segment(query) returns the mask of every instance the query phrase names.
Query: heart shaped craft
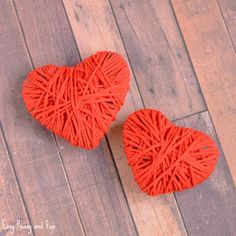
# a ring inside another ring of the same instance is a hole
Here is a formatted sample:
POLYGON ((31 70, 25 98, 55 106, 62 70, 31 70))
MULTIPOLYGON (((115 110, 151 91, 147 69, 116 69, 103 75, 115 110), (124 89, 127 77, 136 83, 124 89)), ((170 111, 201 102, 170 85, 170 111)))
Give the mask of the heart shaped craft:
POLYGON ((27 77, 23 84, 23 98, 27 109, 35 119, 47 128, 69 141, 73 145, 88 149, 94 148, 97 146, 112 122, 115 118, 117 113, 123 104, 126 95, 129 88, 129 82, 130 76, 128 67, 124 59, 116 53, 103 51, 89 57, 74 67, 47 65, 33 70, 27 77))
POLYGON ((142 191, 150 195, 156 195, 170 192, 179 191, 190 188, 206 179, 214 170, 219 154, 216 144, 209 136, 199 131, 189 128, 178 127, 172 123, 159 111, 150 109, 142 109, 130 115, 125 123, 123 130, 123 139, 125 151, 128 160, 128 164, 131 166, 135 179, 142 191))

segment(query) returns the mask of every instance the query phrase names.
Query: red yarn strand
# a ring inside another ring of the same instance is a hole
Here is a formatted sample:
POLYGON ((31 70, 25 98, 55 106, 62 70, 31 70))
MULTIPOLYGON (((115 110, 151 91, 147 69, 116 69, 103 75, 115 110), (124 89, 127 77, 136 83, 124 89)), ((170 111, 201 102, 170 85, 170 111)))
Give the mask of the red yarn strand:
POLYGON ((181 191, 200 183, 206 179, 214 170, 219 153, 215 143, 209 136, 199 131, 189 128, 178 127, 171 123, 163 114, 156 110, 148 109, 143 109, 130 115, 125 124, 123 130, 123 139, 125 151, 128 160, 128 164, 131 166, 135 179, 142 190, 149 195, 154 195, 176 191, 181 191))
POLYGON ((23 98, 27 108, 34 118, 46 127, 67 140, 73 145, 88 149, 96 147, 108 129, 111 122, 115 119, 116 115, 123 103, 129 87, 129 70, 127 64, 121 56, 115 53, 103 51, 91 56, 76 66, 72 67, 48 65, 33 70, 27 77, 23 84, 23 98))

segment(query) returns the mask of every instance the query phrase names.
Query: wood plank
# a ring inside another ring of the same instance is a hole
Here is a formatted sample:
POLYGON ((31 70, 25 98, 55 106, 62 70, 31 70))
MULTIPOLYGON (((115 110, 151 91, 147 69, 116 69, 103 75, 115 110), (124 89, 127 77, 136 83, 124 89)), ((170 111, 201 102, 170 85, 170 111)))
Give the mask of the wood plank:
MULTIPOLYGON (((222 151, 221 150, 221 155, 217 164, 217 168, 209 178, 203 183, 185 192, 180 192, 175 194, 178 204, 181 210, 182 215, 188 234, 192 236, 206 236, 211 235, 220 236, 225 235, 230 236, 234 236, 236 231, 236 196, 234 184, 222 151)), ((195 128, 207 133, 217 141, 216 135, 208 112, 204 112, 176 122, 179 125, 195 128)), ((220 145, 218 143, 219 148, 220 150, 220 145)))
MULTIPOLYGON (((0 18, 0 40, 1 44, 0 51, 0 77, 1 81, 0 92, 0 118, 9 149, 9 153, 12 157, 12 161, 17 175, 24 199, 33 225, 48 221, 49 225, 55 225, 56 229, 46 230, 35 230, 35 235, 47 235, 51 234, 60 235, 83 235, 79 217, 74 204, 57 151, 54 140, 51 134, 34 121, 26 111, 22 101, 21 92, 22 82, 28 72, 32 69, 30 63, 25 47, 19 27, 12 2, 7 0, 1 1, 0 18)), ((11 207, 20 209, 20 202, 14 206, 11 207)))
MULTIPOLYGON (((91 235, 122 235, 125 231, 127 235, 136 235, 135 229, 115 168, 105 140, 101 144, 98 148, 92 151, 82 150, 71 146, 60 138, 57 138, 60 154, 62 156, 65 169, 67 174, 86 234, 91 235)), ((17 10, 26 39, 33 63, 37 67, 43 65, 43 63, 52 63, 62 65, 64 64, 71 65, 79 63, 79 57, 75 43, 61 1, 55 0, 46 2, 42 1, 21 0, 16 2, 17 10)))
POLYGON ((67 20, 65 12, 62 5, 61 1, 55 0, 48 1, 42 0, 37 1, 25 0, 14 0, 18 16, 22 24, 22 28, 24 32, 27 45, 29 51, 35 67, 53 63, 60 65, 73 65, 79 62, 79 56, 77 52, 77 48, 74 42, 73 34, 71 34, 71 30, 67 20))
MULTIPOLYGON (((132 75, 130 92, 126 98, 126 101, 117 118, 109 132, 108 135, 109 142, 113 153, 115 162, 117 166, 132 214, 137 227, 138 233, 141 235, 172 235, 174 231, 174 235, 185 235, 185 229, 174 198, 172 194, 167 195, 154 198, 151 198, 142 193, 136 184, 134 180, 123 151, 122 138, 122 124, 129 114, 134 111, 143 106, 133 75, 132 75)), ((97 1, 95 5, 93 0, 85 0, 75 1, 65 0, 64 3, 68 16, 78 47, 83 58, 93 53, 98 50, 109 50, 116 51, 126 58, 126 55, 113 14, 108 1, 97 1)))
POLYGON ((0 233, 5 235, 11 233, 16 235, 17 234, 23 233, 27 234, 29 231, 26 229, 17 229, 16 226, 19 219, 23 225, 30 225, 30 219, 28 218, 24 203, 20 191, 19 186, 17 182, 15 174, 7 148, 7 145, 5 141, 3 130, 0 122, 0 182, 0 221, 1 219, 0 226, 0 233), (8 228, 7 225, 12 225, 16 228, 8 228))
POLYGON ((236 49, 236 1, 234 0, 219 0, 217 1, 224 19, 225 24, 227 28, 231 38, 231 40, 234 46, 234 49, 236 49))
POLYGON ((125 233, 128 235, 137 235, 134 224, 125 199, 118 176, 113 164, 111 155, 109 151, 105 140, 102 141, 98 148, 90 151, 86 150, 79 150, 69 145, 63 139, 58 140, 61 153, 74 195, 81 217, 87 235, 121 235, 125 233))
POLYGON ((134 72, 135 77, 137 81, 146 107, 153 107, 160 108, 170 119, 177 119, 190 114, 198 112, 205 109, 205 107, 199 87, 193 71, 180 33, 169 1, 163 0, 156 1, 154 0, 148 1, 134 0, 136 1, 112 0, 111 1, 124 44, 134 72))
POLYGON ((201 0, 192 0, 188 1, 178 0, 171 0, 186 44, 202 90, 210 113, 224 152, 232 175, 235 183, 236 183, 236 160, 235 156, 236 132, 236 79, 236 55, 225 26, 216 1, 212 0, 207 1, 201 0))

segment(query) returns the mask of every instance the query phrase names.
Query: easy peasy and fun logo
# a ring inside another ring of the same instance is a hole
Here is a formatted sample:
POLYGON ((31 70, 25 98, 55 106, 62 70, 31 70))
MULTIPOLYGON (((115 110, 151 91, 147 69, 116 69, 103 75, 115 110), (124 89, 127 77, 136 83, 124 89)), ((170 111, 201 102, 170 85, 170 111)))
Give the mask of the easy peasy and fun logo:
POLYGON ((16 221, 12 223, 12 222, 10 223, 5 220, 1 220, 0 223, 0 233, 6 233, 14 235, 16 233, 20 231, 21 231, 28 234, 28 235, 32 235, 33 233, 33 232, 41 230, 42 231, 46 231, 49 233, 51 233, 56 230, 56 226, 50 223, 48 220, 42 221, 37 224, 32 224, 34 225, 29 224, 25 224, 19 219, 16 220, 16 221))

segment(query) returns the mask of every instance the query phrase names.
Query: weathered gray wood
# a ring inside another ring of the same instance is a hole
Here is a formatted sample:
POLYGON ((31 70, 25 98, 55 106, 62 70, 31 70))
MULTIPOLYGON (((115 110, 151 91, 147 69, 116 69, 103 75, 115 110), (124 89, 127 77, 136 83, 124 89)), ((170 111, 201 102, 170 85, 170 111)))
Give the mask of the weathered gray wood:
POLYGON ((86 150, 80 150, 76 149, 63 140, 59 140, 59 148, 64 161, 65 166, 76 201, 83 223, 85 230, 88 235, 121 235, 125 233, 127 235, 136 235, 135 229, 131 217, 130 213, 127 207, 118 177, 116 172, 105 140, 102 141, 98 148, 90 151, 86 150))
MULTIPOLYGON (((22 190, 33 223, 46 219, 57 227, 56 235, 81 235, 83 231, 79 222, 79 217, 76 211, 77 206, 85 230, 88 235, 120 235, 125 233, 129 235, 135 235, 135 229, 109 152, 104 139, 97 150, 89 151, 83 151, 72 147, 62 139, 57 138, 58 146, 62 160, 58 157, 56 148, 51 134, 35 122, 25 111, 20 94, 20 87, 26 73, 31 70, 30 61, 26 53, 24 45, 10 1, 2 1, 0 12, 0 50, 1 54, 0 59, 0 118, 3 122, 3 127, 22 190), (70 185, 76 203, 75 207, 68 185, 70 185), (68 183, 65 174, 68 176, 68 183)), ((167 97, 167 103, 161 102, 160 106, 153 102, 153 107, 165 109, 171 118, 178 118, 205 108, 200 97, 194 101, 198 95, 196 82, 190 86, 193 94, 187 94, 184 84, 188 84, 187 78, 194 82, 194 77, 182 42, 175 24, 168 1, 159 1, 160 9, 155 7, 157 3, 152 1, 154 14, 149 12, 150 16, 139 17, 146 22, 154 22, 154 16, 158 18, 158 30, 151 24, 146 31, 151 37, 143 36, 139 28, 139 35, 142 40, 137 47, 130 45, 138 40, 129 37, 134 36, 129 32, 127 47, 136 48, 137 52, 131 61, 132 65, 142 59, 145 64, 149 59, 143 59, 140 51, 145 50, 144 58, 149 51, 154 68, 161 68, 157 75, 165 78, 173 75, 174 79, 164 83, 160 79, 161 89, 154 87, 154 96, 145 87, 142 93, 145 104, 150 104, 157 98, 162 100, 167 97), (154 41, 158 31, 161 36, 160 45, 168 52, 164 57, 167 62, 155 58, 156 47, 154 41), (181 78, 181 72, 186 80, 177 85, 177 95, 164 91, 166 87, 170 87, 181 78), (178 60, 175 54, 176 50, 183 52, 178 60), (153 45, 154 52, 149 48, 146 44, 153 45), (155 92, 164 93, 161 97, 155 92)), ((172 194, 151 198, 143 195, 137 187, 134 181, 124 156, 121 141, 122 124, 128 114, 143 106, 132 78, 130 93, 123 108, 108 135, 116 164, 119 170, 131 210, 140 235, 184 235, 185 231, 175 202, 172 194)), ((48 63, 52 63, 73 65, 79 61, 76 47, 61 2, 56 0, 48 1, 17 0, 16 4, 17 10, 33 63, 38 66, 48 63)), ((215 172, 205 183, 183 193, 176 194, 177 201, 184 219, 189 235, 232 235, 235 230, 235 191, 227 169, 227 165, 222 156, 215 172)), ((115 50, 125 56, 125 52, 108 2, 70 1, 65 0, 65 4, 75 37, 83 58, 98 50, 106 49, 115 50)), ((133 15, 136 8, 136 15, 147 12, 146 2, 124 2, 123 7, 113 8, 117 12, 127 10, 127 14, 132 20, 131 25, 138 28, 143 26, 133 15)), ((177 123, 195 127, 214 134, 210 119, 207 113, 203 113, 184 120, 177 123)), ((138 77, 142 79, 145 74, 152 75, 155 71, 148 66, 147 72, 143 65, 139 63, 137 69, 138 77)), ((0 155, 7 155, 4 145, 0 137, 0 155)), ((26 218, 22 204, 17 204, 21 215, 26 218)), ((36 231, 36 235, 45 235, 45 232, 36 231)), ((5 213, 10 211, 0 204, 5 213)), ((18 187, 13 184, 13 190, 18 187)), ((120 32, 123 37, 126 33, 120 32)))
POLYGON ((16 8, 25 37, 28 49, 33 60, 35 67, 53 63, 60 65, 73 65, 79 62, 79 57, 77 52, 77 48, 74 42, 74 38, 67 20, 65 12, 62 4, 60 0, 38 0, 14 0, 16 8))
POLYGON ((21 234, 25 233, 26 234, 30 231, 23 229, 16 229, 17 221, 20 220, 22 225, 29 225, 30 223, 20 191, 15 174, 7 148, 7 144, 6 144, 4 135, 0 122, 0 235, 3 234, 21 234), (7 227, 11 225, 14 227, 7 227))
MULTIPOLYGON (((189 190, 175 194, 188 234, 192 236, 211 236, 209 235, 220 236, 225 235, 230 236, 234 236, 236 231, 236 196, 234 184, 222 151, 221 150, 221 155, 218 161, 216 170, 213 173, 205 182, 189 190)), ((195 128, 207 133, 217 141, 216 135, 209 116, 208 111, 176 122, 179 125, 195 128)))
MULTIPOLYGON (((105 140, 101 144, 99 147, 92 151, 83 150, 70 146, 70 144, 57 137, 59 149, 72 190, 83 224, 86 234, 91 235, 122 235, 125 231, 127 235, 136 235, 135 229, 115 168, 105 140)), ((19 17, 33 63, 37 67, 47 63, 73 65, 79 63, 79 57, 75 43, 61 1, 57 0, 47 1, 42 1, 21 0, 15 1, 19 17)))
POLYGON ((159 108, 172 119, 176 119, 197 112, 204 110, 205 106, 190 62, 173 13, 169 1, 163 0, 156 1, 156 0, 145 1, 139 0, 130 1, 120 0, 111 0, 113 8, 125 47, 146 107, 159 108))
MULTIPOLYGON (((79 217, 74 204, 68 185, 55 145, 52 135, 32 119, 25 109, 21 95, 22 82, 28 72, 32 69, 30 63, 19 27, 12 2, 7 0, 1 1, 0 16, 0 79, 1 83, 0 90, 0 118, 12 159, 29 214, 32 224, 35 225, 47 220, 50 225, 55 225, 56 230, 35 230, 35 235, 48 235, 53 232, 56 235, 83 235, 79 217)), ((11 208, 21 208, 21 201, 11 208)), ((22 212, 19 217, 24 213, 22 212)))

